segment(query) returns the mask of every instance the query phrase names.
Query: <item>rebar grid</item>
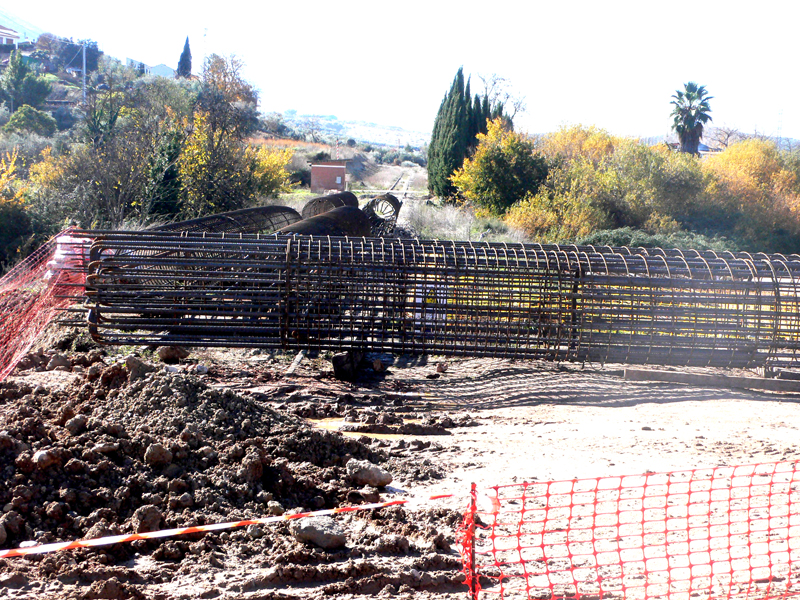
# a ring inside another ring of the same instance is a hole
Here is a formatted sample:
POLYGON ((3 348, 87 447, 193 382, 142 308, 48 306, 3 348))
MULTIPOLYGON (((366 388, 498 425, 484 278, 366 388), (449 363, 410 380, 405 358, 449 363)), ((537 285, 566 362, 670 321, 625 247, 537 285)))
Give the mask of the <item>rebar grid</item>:
POLYGON ((92 247, 87 283, 91 333, 101 343, 281 348, 286 349, 357 350, 559 360, 747 368, 795 365, 800 337, 800 257, 650 249, 357 238, 195 235, 146 232, 85 232, 97 238, 92 247))
POLYGON ((263 206, 226 212, 190 220, 186 220, 148 228, 148 231, 163 231, 201 233, 270 233, 301 220, 300 214, 292 208, 281 206, 263 206))
POLYGON ((372 226, 372 235, 375 237, 391 237, 394 233, 397 220, 402 204, 394 195, 388 193, 372 199, 362 209, 367 216, 372 226))
POLYGON ((352 192, 342 192, 318 197, 312 199, 305 204, 300 213, 303 219, 310 218, 325 213, 338 207, 347 206, 358 208, 359 204, 358 199, 352 192))

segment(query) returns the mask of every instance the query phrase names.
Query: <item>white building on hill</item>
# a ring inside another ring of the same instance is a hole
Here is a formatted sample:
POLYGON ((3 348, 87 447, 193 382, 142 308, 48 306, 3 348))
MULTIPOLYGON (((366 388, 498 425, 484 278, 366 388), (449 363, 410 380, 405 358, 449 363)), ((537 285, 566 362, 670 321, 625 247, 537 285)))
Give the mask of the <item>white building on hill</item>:
POLYGON ((2 25, 0 25, 0 44, 14 44, 18 43, 21 37, 17 32, 10 28, 2 25))
POLYGON ((145 73, 167 78, 175 78, 175 70, 163 63, 152 67, 134 59, 126 58, 126 66, 130 68, 138 70, 140 69, 145 73))

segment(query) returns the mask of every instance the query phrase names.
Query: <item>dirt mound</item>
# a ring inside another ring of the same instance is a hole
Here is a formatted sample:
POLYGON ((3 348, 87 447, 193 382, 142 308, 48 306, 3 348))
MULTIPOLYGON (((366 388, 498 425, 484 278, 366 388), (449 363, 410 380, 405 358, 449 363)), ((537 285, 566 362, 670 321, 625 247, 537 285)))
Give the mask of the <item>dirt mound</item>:
MULTIPOLYGON (((192 374, 134 370, 133 374, 122 362, 86 374, 62 391, 17 382, 0 383, 0 473, 8 485, 0 487, 0 548, 14 547, 23 542, 45 543, 281 514, 285 510, 311 510, 336 507, 344 503, 374 501, 378 490, 357 488, 348 479, 346 464, 353 459, 398 466, 382 444, 309 427, 297 416, 278 411, 254 397, 210 387, 192 374)), ((269 555, 277 566, 256 588, 288 581, 321 581, 353 578, 336 565, 331 573, 290 565, 303 564, 316 565, 334 560, 327 553, 297 543, 285 525, 181 538, 158 542, 139 541, 128 545, 0 561, 0 580, 10 577, 23 590, 31 579, 94 583, 81 597, 138 597, 140 585, 158 583, 166 574, 148 576, 144 581, 138 571, 119 565, 141 554, 172 565, 202 559, 215 567, 219 545, 238 540, 242 556, 269 555)), ((387 537, 385 530, 372 536, 359 536, 356 546, 335 552, 338 558, 408 552, 409 542, 387 537)), ((405 585, 396 578, 370 579, 384 568, 372 566, 355 581, 338 587, 378 591, 387 585, 405 585)), ((423 545, 450 550, 438 528, 428 528, 425 534, 416 526, 423 545)), ((400 509, 391 513, 400 524, 389 528, 401 537, 410 533, 400 509)), ((447 568, 450 583, 458 579, 457 556, 447 568)), ((349 516, 349 523, 367 522, 381 516, 349 516)), ((419 464, 405 473, 415 480, 421 471, 419 464)), ((458 514, 453 512, 444 521, 457 521, 458 514)))
POLYGON ((0 293, 0 314, 7 315, 15 311, 23 312, 30 308, 38 299, 38 294, 32 292, 28 290, 11 289, 0 293))

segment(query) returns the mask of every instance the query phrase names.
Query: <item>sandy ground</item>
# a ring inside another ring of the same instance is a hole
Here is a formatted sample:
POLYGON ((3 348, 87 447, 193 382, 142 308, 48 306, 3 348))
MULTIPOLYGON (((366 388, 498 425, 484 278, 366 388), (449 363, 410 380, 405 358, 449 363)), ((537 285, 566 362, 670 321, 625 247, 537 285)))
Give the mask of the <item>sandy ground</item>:
MULTIPOLYGON (((722 390, 663 383, 624 381, 620 365, 586 366, 489 359, 449 360, 438 357, 381 357, 389 369, 379 374, 367 369, 355 385, 333 380, 324 360, 305 360, 293 375, 281 377, 292 357, 271 357, 243 351, 196 352, 190 359, 212 367, 212 384, 270 398, 278 409, 292 408, 291 393, 307 399, 348 394, 368 402, 371 394, 379 394, 405 422, 417 423, 427 415, 443 415, 471 425, 448 427, 449 435, 393 435, 346 434, 387 448, 394 460, 407 466, 382 495, 383 499, 415 498, 421 501, 406 509, 407 523, 441 508, 464 509, 471 481, 480 488, 511 483, 634 474, 798 459, 800 395, 722 390), (408 462, 428 463, 438 476, 416 478, 409 475, 408 462), (406 446, 414 439, 433 443, 424 457, 406 446), (429 503, 423 499, 435 494, 455 494, 454 498, 429 503)), ((282 581, 269 576, 275 569, 268 561, 243 555, 237 541, 231 538, 214 556, 216 562, 188 557, 169 569, 151 556, 141 556, 124 565, 141 576, 136 595, 79 595, 73 597, 222 598, 368 598, 377 594, 346 583, 360 580, 352 558, 341 554, 322 562, 336 573, 307 581, 282 581)), ((457 584, 459 565, 457 550, 427 552, 404 525, 413 547, 406 555, 373 557, 373 563, 405 575, 408 585, 389 585, 377 591, 383 596, 453 599, 467 597, 466 588, 457 584), (440 575, 424 580, 426 572, 440 575)), ((20 585, 11 597, 63 597, 65 587, 41 581, 38 586, 20 585)), ((372 520, 367 514, 343 519, 352 537, 371 528, 386 532, 387 520, 372 520)), ((21 376, 18 380, 59 386, 70 378, 65 373, 21 376)), ((310 419, 313 427, 335 428, 344 423, 337 419, 310 419)))
MULTIPOLYGON (((433 406, 457 407, 474 415, 480 426, 453 430, 453 437, 443 443, 459 447, 458 453, 450 455, 449 478, 431 487, 435 490, 464 488, 472 480, 482 487, 528 480, 557 480, 643 473, 793 459, 798 456, 800 406, 797 395, 760 393, 743 390, 720 390, 665 383, 624 381, 620 366, 596 369, 492 360, 455 362, 441 379, 426 385, 426 401, 433 406)), ((397 376, 411 384, 413 375, 399 371, 397 376)))

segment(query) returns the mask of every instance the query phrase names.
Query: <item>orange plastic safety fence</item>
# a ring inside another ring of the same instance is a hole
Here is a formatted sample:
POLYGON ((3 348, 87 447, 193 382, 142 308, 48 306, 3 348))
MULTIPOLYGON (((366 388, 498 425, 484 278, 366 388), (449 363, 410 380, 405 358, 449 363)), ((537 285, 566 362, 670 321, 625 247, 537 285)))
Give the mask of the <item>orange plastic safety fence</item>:
POLYGON ((534 599, 570 598, 575 599, 624 598, 628 599, 783 598, 800 594, 800 473, 795 462, 691 470, 665 473, 500 486, 474 492, 472 508, 467 511, 463 533, 465 570, 473 598, 534 599))
POLYGON ((90 239, 72 237, 68 229, 53 238, 16 266, 0 279, 0 382, 11 372, 59 310, 69 305, 82 295, 86 269, 85 265, 90 239))

